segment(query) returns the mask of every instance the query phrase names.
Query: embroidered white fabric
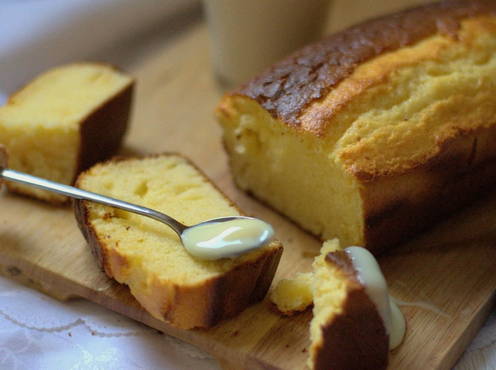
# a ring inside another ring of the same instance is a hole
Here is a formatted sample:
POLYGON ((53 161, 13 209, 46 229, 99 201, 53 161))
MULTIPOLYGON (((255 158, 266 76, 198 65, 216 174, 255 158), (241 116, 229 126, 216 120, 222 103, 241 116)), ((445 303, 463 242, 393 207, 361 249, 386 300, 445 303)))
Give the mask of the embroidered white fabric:
POLYGON ((467 349, 453 370, 477 369, 492 370, 496 369, 496 310, 493 308, 492 312, 484 325, 467 349))
POLYGON ((61 302, 0 276, 0 369, 172 369, 186 369, 213 370, 219 368, 214 359, 190 345, 84 300, 75 300, 67 302, 61 302))

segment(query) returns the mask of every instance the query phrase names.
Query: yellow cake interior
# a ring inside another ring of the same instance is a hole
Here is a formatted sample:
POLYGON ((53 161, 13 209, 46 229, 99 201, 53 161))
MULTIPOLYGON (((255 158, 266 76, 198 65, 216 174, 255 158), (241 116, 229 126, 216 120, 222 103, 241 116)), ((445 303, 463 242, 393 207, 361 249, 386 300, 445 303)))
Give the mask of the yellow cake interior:
MULTIPOLYGON (((224 141, 229 154, 233 175, 238 185, 290 217, 304 228, 325 239, 338 237, 344 245, 364 245, 365 219, 364 201, 361 194, 364 184, 356 174, 365 174, 368 178, 399 173, 412 169, 438 154, 438 143, 464 130, 493 125, 496 119, 496 42, 496 20, 492 17, 481 17, 464 21, 457 40, 441 35, 434 35, 412 46, 381 55, 357 67, 351 76, 332 89, 323 99, 314 102, 300 114, 301 127, 291 126, 272 116, 255 101, 242 95, 228 95, 218 107, 218 118, 224 130, 224 141)), ((397 199, 422 198, 423 194, 418 194, 407 183, 405 189, 395 189, 397 199)))
POLYGON ((320 256, 316 257, 313 263, 313 280, 312 287, 314 308, 313 306, 313 318, 310 324, 310 337, 311 343, 308 363, 311 369, 316 354, 322 343, 322 332, 321 328, 335 317, 343 312, 343 302, 345 302, 348 291, 348 281, 344 277, 341 271, 325 261, 325 257, 328 253, 341 250, 340 242, 336 239, 325 241, 322 247, 320 256))
POLYGON ((328 253, 337 251, 342 249, 338 240, 334 239, 323 243, 319 256, 314 259, 312 272, 298 274, 293 278, 280 280, 270 295, 270 299, 281 313, 289 315, 299 311, 303 311, 313 303, 313 318, 310 324, 310 356, 308 360, 308 367, 312 369, 315 362, 315 357, 322 344, 322 328, 330 322, 335 317, 343 312, 343 303, 346 300, 348 292, 348 282, 340 270, 332 265, 326 262, 325 258, 328 253))
MULTIPOLYGON (((88 203, 90 225, 107 248, 123 258, 122 265, 111 271, 115 279, 130 286, 132 294, 145 297, 147 292, 143 292, 149 282, 155 281, 185 286, 199 284, 217 276, 246 261, 254 259, 267 251, 272 244, 234 259, 223 259, 212 261, 198 259, 188 254, 180 242, 178 236, 166 225, 145 217, 99 205, 88 203)), ((186 160, 177 156, 159 156, 143 159, 117 161, 95 166, 81 175, 77 185, 82 188, 111 196, 163 212, 187 225, 192 225, 208 219, 239 214, 236 208, 227 200, 186 160)))
MULTIPOLYGON (((11 168, 70 185, 74 179, 80 146, 80 137, 79 130, 81 122, 90 114, 130 83, 130 78, 105 65, 88 63, 69 65, 53 69, 41 75, 11 97, 5 106, 0 107, 0 143, 6 145, 10 157, 9 164, 11 168)), ((42 191, 15 185, 23 188, 25 193, 36 194, 43 199, 61 198, 42 191)))
POLYGON ((296 312, 305 310, 314 302, 314 319, 311 324, 314 331, 326 320, 334 314, 341 312, 340 304, 345 299, 345 282, 342 276, 337 269, 333 269, 325 261, 325 257, 328 253, 337 251, 342 249, 338 240, 334 239, 323 243, 319 256, 314 259, 312 272, 306 273, 299 273, 294 277, 280 280, 271 292, 270 297, 271 302, 274 303, 279 311, 284 314, 292 314, 296 312), (316 324, 312 324, 315 320, 316 324))
POLYGON ((270 301, 275 304, 279 312, 286 315, 291 315, 297 312, 303 311, 309 307, 313 302, 312 283, 313 277, 313 273, 299 273, 293 278, 280 280, 270 294, 270 301))
POLYGON ((318 235, 326 236, 336 230, 342 231, 340 237, 347 242, 360 232, 361 225, 356 221, 360 212, 360 201, 353 178, 344 174, 329 157, 330 149, 327 142, 319 139, 310 133, 296 130, 275 120, 254 101, 235 96, 232 106, 224 107, 228 112, 226 116, 221 114, 220 118, 224 129, 224 139, 231 158, 231 165, 234 178, 241 188, 252 192, 258 197, 299 222, 305 228, 318 235), (327 224, 333 224, 333 230, 327 230, 327 224), (338 197, 344 201, 338 201, 338 197))

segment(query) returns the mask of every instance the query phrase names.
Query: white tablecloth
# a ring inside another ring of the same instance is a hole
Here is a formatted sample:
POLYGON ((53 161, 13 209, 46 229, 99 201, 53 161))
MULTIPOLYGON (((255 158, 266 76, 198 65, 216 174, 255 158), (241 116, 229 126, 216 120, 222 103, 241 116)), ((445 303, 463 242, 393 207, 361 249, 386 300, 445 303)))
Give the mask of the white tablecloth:
POLYGON ((0 369, 117 369, 195 369, 210 370, 219 369, 214 359, 191 346, 87 301, 79 300, 60 302, 5 278, 0 277, 0 369))
MULTIPOLYGON (((47 296, 0 277, 0 369, 194 369, 203 370, 218 369, 216 362, 207 355, 182 342, 86 301, 59 302, 47 296)), ((2 0, 0 5, 0 102, 20 85, 37 73, 51 66, 68 61, 87 58, 111 61, 119 60, 121 64, 130 58, 130 51, 123 50, 120 56, 108 54, 118 52, 121 44, 123 49, 130 48, 131 37, 158 25, 179 10, 189 6, 197 0, 2 0)), ((457 365, 457 369, 496 369, 496 315, 494 311, 490 318, 457 365)), ((133 41, 143 46, 147 41, 136 37, 133 41)))

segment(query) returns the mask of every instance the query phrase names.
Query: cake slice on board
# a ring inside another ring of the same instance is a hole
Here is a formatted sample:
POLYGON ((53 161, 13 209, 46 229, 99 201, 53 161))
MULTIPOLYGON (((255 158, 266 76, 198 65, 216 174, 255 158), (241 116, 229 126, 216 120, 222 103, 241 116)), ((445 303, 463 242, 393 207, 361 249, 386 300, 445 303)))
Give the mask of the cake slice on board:
MULTIPOLYGON (((6 105, 0 108, 0 144, 6 145, 10 158, 10 168, 61 183, 72 184, 75 180, 78 173, 99 161, 107 159, 117 151, 125 134, 130 114, 134 82, 131 77, 106 64, 85 62, 66 65, 46 71, 10 97, 6 105)), ((8 183, 9 190, 55 203, 66 202, 66 197, 14 183, 8 183)))
POLYGON ((294 279, 282 279, 271 292, 270 298, 280 313, 287 315, 292 315, 313 305, 313 318, 310 324, 310 354, 308 365, 310 369, 322 370, 331 369, 335 370, 358 369, 383 369, 387 367, 389 350, 395 348, 402 342, 405 331, 405 322, 401 312, 389 295, 386 282, 375 259, 369 251, 360 247, 351 247, 342 249, 337 239, 325 241, 321 249, 321 254, 314 259, 312 272, 297 274, 294 279))
MULTIPOLYGON (((277 241, 273 241, 259 249, 232 259, 206 260, 194 257, 186 251, 174 231, 165 225, 142 216, 84 201, 77 201, 75 205, 76 217, 80 227, 99 263, 109 277, 129 286, 131 292, 141 305, 154 317, 180 328, 211 327, 223 319, 236 315, 249 305, 263 299, 271 283, 282 253, 282 245, 277 241)), ((240 214, 239 210, 196 168, 182 156, 166 154, 141 158, 112 160, 105 163, 96 165, 80 175, 77 181, 78 187, 151 208, 169 215, 187 225, 192 225, 209 219, 240 214)))

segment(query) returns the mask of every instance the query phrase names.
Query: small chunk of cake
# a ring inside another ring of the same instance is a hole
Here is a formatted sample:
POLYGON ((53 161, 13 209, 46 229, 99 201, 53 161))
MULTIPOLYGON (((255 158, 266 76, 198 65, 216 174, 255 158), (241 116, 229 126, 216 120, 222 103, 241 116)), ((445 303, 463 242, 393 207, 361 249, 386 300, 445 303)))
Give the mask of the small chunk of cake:
POLYGON ((295 279, 282 279, 271 293, 270 298, 281 313, 286 315, 305 310, 313 303, 313 318, 310 324, 310 355, 307 365, 312 369, 324 370, 329 369, 383 369, 387 368, 388 351, 401 344, 405 331, 405 322, 401 312, 389 296, 387 285, 376 261, 370 252, 361 247, 350 247, 343 250, 337 239, 325 241, 321 249, 321 254, 314 259, 312 272, 297 275, 295 279))
MULTIPOLYGON (((76 63, 55 68, 43 73, 9 98, 7 104, 0 108, 0 143, 6 146, 10 157, 9 165, 13 169, 65 184, 73 184, 78 173, 99 161, 106 159, 118 150, 127 127, 131 106, 134 81, 131 77, 106 64, 94 63, 76 63)), ((55 203, 66 202, 66 197, 14 183, 8 183, 9 190, 55 203)))
MULTIPOLYGON (((313 291, 314 271, 306 273, 299 273, 294 277, 286 279, 281 279, 270 293, 270 300, 281 314, 289 316, 307 309, 313 304, 313 291)), ((334 252, 341 249, 338 240, 330 240, 323 243, 319 256, 317 256, 314 262, 314 267, 318 260, 319 261, 319 265, 327 253, 334 252)))
POLYGON ((270 299, 280 313, 284 315, 289 316, 305 310, 312 305, 313 301, 312 285, 313 273, 298 273, 293 279, 284 279, 280 280, 270 294, 270 299))
MULTIPOLYGON (((166 225, 142 216, 84 201, 76 201, 75 206, 76 217, 80 227, 91 248, 107 275, 128 286, 132 294, 151 315, 180 328, 211 327, 221 320, 236 315, 249 305, 263 299, 271 283, 282 252, 282 245, 276 240, 261 248, 232 259, 205 260, 194 257, 188 253, 173 230, 166 225)), ((110 196, 157 210, 171 216, 186 225, 192 225, 209 219, 240 214, 237 208, 205 177, 186 159, 177 155, 159 155, 136 159, 119 159, 96 165, 78 177, 77 187, 110 196)))
POLYGON ((316 258, 313 265, 314 271, 313 291, 314 299, 313 318, 310 324, 310 335, 311 343, 308 364, 311 369, 326 370, 370 369, 371 370, 386 369, 388 360, 389 346, 389 339, 385 324, 375 304, 369 296, 364 285, 360 282, 351 262, 340 248, 338 241, 334 240, 329 243, 322 254, 316 258), (328 252, 329 248, 335 251, 328 252))

